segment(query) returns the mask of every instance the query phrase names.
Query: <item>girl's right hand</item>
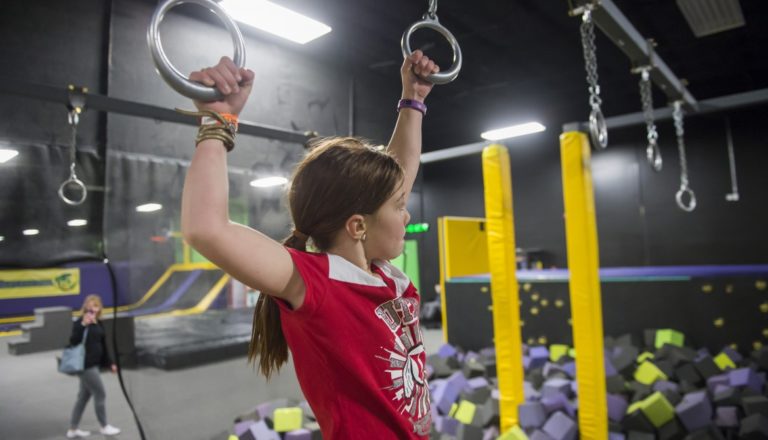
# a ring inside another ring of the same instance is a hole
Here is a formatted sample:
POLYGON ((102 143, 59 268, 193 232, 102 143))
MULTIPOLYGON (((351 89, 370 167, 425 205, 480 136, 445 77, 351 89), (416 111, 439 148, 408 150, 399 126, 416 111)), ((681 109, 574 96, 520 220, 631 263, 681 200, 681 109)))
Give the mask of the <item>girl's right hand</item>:
POLYGON ((94 315, 93 315, 89 313, 85 313, 84 315, 83 313, 82 324, 84 326, 90 325, 94 323, 94 315))
POLYGON ((227 113, 239 115, 243 108, 251 91, 255 74, 251 70, 243 68, 239 69, 229 57, 222 57, 217 65, 190 73, 190 80, 209 86, 217 88, 225 97, 220 101, 206 102, 194 101, 195 106, 200 110, 210 110, 219 113, 227 113))

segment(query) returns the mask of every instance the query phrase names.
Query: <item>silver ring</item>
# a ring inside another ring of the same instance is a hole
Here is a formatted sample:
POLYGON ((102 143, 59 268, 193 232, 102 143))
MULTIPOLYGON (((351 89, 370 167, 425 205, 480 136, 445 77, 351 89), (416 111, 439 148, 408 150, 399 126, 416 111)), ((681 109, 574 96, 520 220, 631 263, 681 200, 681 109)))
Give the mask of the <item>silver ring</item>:
POLYGON ((697 204, 695 194, 691 189, 686 186, 681 186, 679 190, 676 194, 676 201, 679 207, 683 210, 687 212, 691 212, 695 209, 697 204), (683 196, 688 194, 690 198, 687 206, 683 201, 683 196))
POLYGON ((434 84, 446 84, 456 79, 462 67, 462 53, 458 42, 452 34, 435 19, 427 18, 423 20, 413 23, 404 33, 401 40, 401 47, 404 58, 408 58, 412 53, 410 42, 410 38, 413 32, 422 28, 426 28, 434 30, 440 33, 451 45, 453 52, 453 63, 450 69, 446 71, 428 75, 426 79, 434 84))
POLYGON ((655 171, 661 171, 663 166, 663 161, 660 150, 658 144, 654 143, 649 143, 646 150, 648 162, 655 171))
POLYGON ((604 117, 599 107, 594 107, 590 113, 589 120, 589 125, 590 137, 597 148, 604 149, 608 146, 608 138, 607 125, 604 117))
POLYGON ((82 204, 86 200, 87 194, 87 190, 85 184, 75 176, 72 176, 61 184, 58 190, 58 194, 61 200, 67 204, 72 206, 76 206, 82 204), (64 190, 67 185, 73 185, 78 186, 82 193, 80 199, 70 199, 65 195, 64 190))
POLYGON ((163 50, 159 32, 159 26, 167 12, 173 7, 183 3, 193 3, 207 8, 221 19, 231 34, 235 50, 233 61, 238 68, 243 68, 245 64, 245 45, 243 37, 237 25, 225 10, 217 3, 211 0, 169 0, 158 7, 153 16, 147 34, 149 48, 155 65, 160 76, 176 91, 184 96, 199 101, 208 102, 220 100, 224 96, 216 89, 191 81, 171 64, 163 50))

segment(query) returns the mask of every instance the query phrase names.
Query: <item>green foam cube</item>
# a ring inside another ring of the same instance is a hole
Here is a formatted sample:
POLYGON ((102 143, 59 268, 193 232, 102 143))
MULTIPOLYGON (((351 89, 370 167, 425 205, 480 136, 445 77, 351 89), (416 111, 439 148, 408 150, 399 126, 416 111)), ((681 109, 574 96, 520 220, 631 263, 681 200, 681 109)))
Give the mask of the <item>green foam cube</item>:
POLYGON ((570 348, 568 352, 569 357, 573 358, 571 359, 576 359, 576 352, 575 348, 570 348))
POLYGON ((302 428, 303 416, 303 410, 299 407, 293 407, 289 408, 279 408, 275 410, 273 415, 274 431, 279 432, 287 432, 300 429, 302 428))
POLYGON ((569 346, 561 344, 552 344, 549 349, 550 355, 550 361, 556 362, 564 355, 568 354, 569 350, 569 346))
POLYGON ((669 344, 677 346, 682 347, 684 343, 684 335, 680 332, 670 329, 664 329, 656 331, 655 342, 655 348, 661 348, 665 344, 669 344))
POLYGON ((721 370, 731 369, 735 369, 736 366, 731 358, 726 354, 726 353, 722 352, 714 358, 714 361, 718 366, 721 370))
POLYGON ((668 380, 667 376, 655 365, 649 361, 645 361, 639 366, 635 372, 634 377, 636 381, 646 385, 651 385, 658 380, 668 380))
POLYGON ((654 359, 654 354, 649 352, 644 352, 638 356, 637 359, 637 364, 641 364, 647 360, 654 359))
POLYGON ((641 409, 650 422, 657 428, 658 428, 665 424, 674 418, 675 413, 675 409, 661 392, 656 392, 640 402, 641 404, 641 409))
POLYGON ((476 409, 476 405, 473 403, 465 400, 461 400, 459 404, 454 416, 453 417, 462 423, 467 425, 471 424, 475 415, 476 409))

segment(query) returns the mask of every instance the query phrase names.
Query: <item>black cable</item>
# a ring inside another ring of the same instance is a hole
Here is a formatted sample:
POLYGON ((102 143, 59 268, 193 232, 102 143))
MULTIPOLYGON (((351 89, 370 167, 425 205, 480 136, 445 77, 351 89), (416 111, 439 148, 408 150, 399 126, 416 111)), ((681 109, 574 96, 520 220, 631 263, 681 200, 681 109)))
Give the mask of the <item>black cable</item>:
POLYGON ((113 329, 112 336, 115 358, 115 362, 117 366, 117 374, 121 389, 133 415, 141 439, 146 440, 142 425, 131 400, 127 392, 123 378, 117 339, 118 326, 117 317, 117 285, 115 275, 109 260, 104 252, 104 262, 107 268, 110 278, 110 282, 112 290, 113 300, 113 329))

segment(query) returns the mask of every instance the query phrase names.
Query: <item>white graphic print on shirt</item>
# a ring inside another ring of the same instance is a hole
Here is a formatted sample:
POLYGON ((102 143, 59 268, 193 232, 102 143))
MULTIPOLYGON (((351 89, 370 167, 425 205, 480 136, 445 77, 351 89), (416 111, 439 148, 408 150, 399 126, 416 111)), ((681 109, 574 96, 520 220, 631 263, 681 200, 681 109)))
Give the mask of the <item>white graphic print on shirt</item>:
POLYGON ((420 436, 429 434, 431 423, 431 415, 429 403, 429 392, 424 365, 421 359, 424 350, 421 331, 419 325, 419 308, 417 299, 400 297, 380 305, 376 309, 376 315, 385 322, 393 335, 393 349, 382 347, 389 357, 376 356, 389 364, 386 371, 390 376, 393 384, 386 389, 395 390, 393 400, 400 401, 399 411, 403 413, 407 412, 415 433, 420 436))

